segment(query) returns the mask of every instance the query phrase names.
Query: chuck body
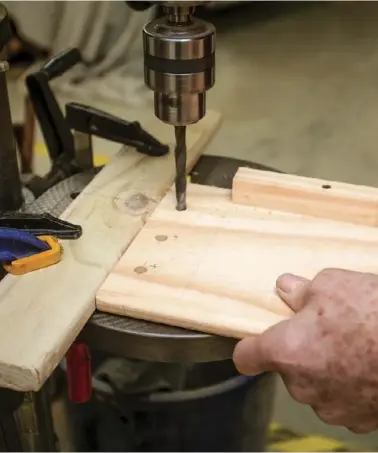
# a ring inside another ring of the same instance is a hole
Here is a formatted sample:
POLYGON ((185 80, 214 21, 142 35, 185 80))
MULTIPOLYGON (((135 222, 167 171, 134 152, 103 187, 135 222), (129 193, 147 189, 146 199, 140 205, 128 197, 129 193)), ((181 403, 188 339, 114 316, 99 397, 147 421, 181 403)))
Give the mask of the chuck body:
POLYGON ((176 126, 184 126, 195 123, 204 117, 206 112, 206 93, 215 83, 215 29, 212 24, 193 17, 194 8, 190 2, 169 2, 170 6, 165 7, 166 15, 147 24, 143 31, 144 53, 144 67, 145 83, 154 93, 155 115, 164 122, 176 126))

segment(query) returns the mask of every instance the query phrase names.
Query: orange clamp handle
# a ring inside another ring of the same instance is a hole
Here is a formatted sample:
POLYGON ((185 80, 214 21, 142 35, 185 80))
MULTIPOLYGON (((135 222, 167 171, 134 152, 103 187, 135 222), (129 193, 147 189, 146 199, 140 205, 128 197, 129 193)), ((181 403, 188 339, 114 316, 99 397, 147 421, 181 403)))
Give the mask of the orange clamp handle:
POLYGON ((4 269, 9 273, 15 275, 21 275, 56 264, 61 260, 62 252, 62 248, 59 242, 55 237, 51 236, 38 236, 39 239, 45 242, 49 245, 50 249, 37 254, 16 260, 8 264, 4 264, 4 269))

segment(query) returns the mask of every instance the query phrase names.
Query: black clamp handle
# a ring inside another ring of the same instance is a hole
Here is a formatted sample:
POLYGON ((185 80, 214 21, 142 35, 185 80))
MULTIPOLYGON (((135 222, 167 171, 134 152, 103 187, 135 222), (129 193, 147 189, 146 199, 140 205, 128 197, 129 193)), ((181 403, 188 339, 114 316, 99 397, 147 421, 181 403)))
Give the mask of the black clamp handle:
POLYGON ((156 157, 166 155, 169 151, 169 147, 163 144, 144 130, 138 122, 130 122, 89 106, 74 103, 66 104, 66 118, 61 110, 49 84, 51 80, 61 75, 83 59, 78 49, 73 48, 62 52, 47 61, 40 70, 27 76, 26 83, 30 99, 43 134, 52 166, 50 172, 42 178, 36 176, 26 185, 37 197, 54 185, 71 176, 85 169, 93 167, 92 146, 91 139, 92 135, 134 147, 138 151, 147 155, 156 157), (81 143, 75 150, 75 141, 79 134, 73 136, 71 129, 88 137, 81 137, 81 143))
POLYGON ((95 108, 86 105, 75 103, 70 103, 66 105, 66 120, 70 128, 80 132, 96 136, 111 141, 134 147, 140 152, 147 155, 155 157, 166 155, 169 151, 169 146, 163 144, 143 129, 139 122, 130 122, 95 108))
POLYGON ((69 49, 51 58, 40 70, 27 76, 26 80, 29 96, 44 137, 50 159, 53 165, 63 155, 70 161, 74 160, 75 155, 74 142, 73 137, 54 95, 49 85, 49 81, 59 76, 72 67, 82 59, 78 49, 69 49))
POLYGON ((55 217, 48 213, 39 214, 18 212, 0 212, 0 228, 11 228, 24 231, 35 236, 41 236, 43 235, 54 236, 60 239, 78 239, 82 234, 82 227, 79 225, 73 224, 62 219, 55 217))
POLYGON ((78 63, 82 61, 82 58, 80 52, 77 48, 69 48, 50 58, 43 66, 41 70, 47 77, 49 81, 63 74, 74 66, 78 63))

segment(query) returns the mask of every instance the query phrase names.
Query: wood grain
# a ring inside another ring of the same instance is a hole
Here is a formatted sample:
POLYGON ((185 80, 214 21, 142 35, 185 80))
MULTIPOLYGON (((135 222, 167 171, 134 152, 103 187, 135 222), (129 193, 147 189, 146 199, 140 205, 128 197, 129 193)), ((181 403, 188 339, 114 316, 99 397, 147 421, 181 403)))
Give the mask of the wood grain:
POLYGON ((292 312, 275 293, 275 282, 278 276, 285 272, 292 272, 310 278, 323 268, 338 267, 363 271, 378 272, 378 229, 260 208, 239 205, 232 202, 231 191, 190 184, 188 190, 189 205, 186 212, 176 212, 173 206, 173 193, 168 193, 105 281, 97 295, 96 304, 100 310, 236 338, 261 333, 270 326, 291 316, 292 312))
POLYGON ((305 177, 267 172, 240 167, 233 180, 232 198, 235 203, 246 205, 271 209, 329 219, 373 226, 378 226, 378 192, 376 188, 305 177))
MULTIPOLYGON (((61 262, 52 267, 19 277, 8 275, 0 284, 0 386, 22 391, 38 390, 64 356, 67 350, 95 309, 95 296, 102 283, 173 182, 175 173, 173 153, 162 158, 152 158, 143 156, 128 148, 121 151, 95 178, 62 216, 64 219, 83 225, 83 235, 78 241, 63 241, 64 254, 61 262)), ((194 165, 219 124, 220 115, 210 111, 205 119, 188 130, 188 170, 194 165)), ((144 127, 163 141, 173 144, 174 136, 172 128, 151 117, 151 121, 142 120, 144 127)))

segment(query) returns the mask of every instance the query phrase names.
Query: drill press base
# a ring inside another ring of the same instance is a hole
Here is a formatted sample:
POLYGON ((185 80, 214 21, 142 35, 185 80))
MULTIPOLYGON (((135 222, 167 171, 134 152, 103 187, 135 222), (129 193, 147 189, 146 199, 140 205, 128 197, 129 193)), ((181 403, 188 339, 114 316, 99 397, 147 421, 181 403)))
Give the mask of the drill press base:
MULTIPOLYGON (((110 314, 95 312, 81 334, 81 339, 95 349, 103 350, 122 357, 158 362, 192 362, 196 363, 217 361, 231 358, 236 343, 234 339, 205 334, 197 332, 110 314)), ((276 171, 267 167, 235 159, 211 156, 202 156, 192 173, 192 182, 197 184, 208 185, 224 188, 231 188, 233 177, 239 167, 247 167, 261 170, 276 171)))

